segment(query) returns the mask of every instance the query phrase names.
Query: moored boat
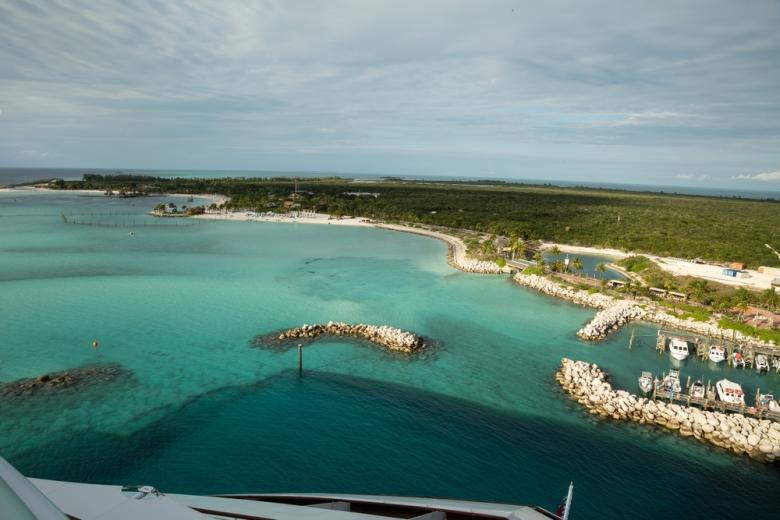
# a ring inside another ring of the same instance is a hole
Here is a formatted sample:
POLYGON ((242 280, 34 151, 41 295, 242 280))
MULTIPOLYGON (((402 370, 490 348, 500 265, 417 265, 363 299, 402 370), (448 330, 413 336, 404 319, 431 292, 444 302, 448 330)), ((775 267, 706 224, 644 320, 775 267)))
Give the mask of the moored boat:
POLYGON ((719 363, 725 360, 725 349, 721 346, 714 345, 709 348, 708 356, 709 360, 715 363, 719 363))
POLYGON ((653 389, 654 383, 654 378, 651 372, 643 371, 638 379, 638 385, 640 390, 642 394, 646 395, 651 393, 653 389))
POLYGON ((727 379, 721 379, 716 384, 716 390, 719 400, 726 403, 745 405, 744 394, 740 385, 727 379))
POLYGON ((780 413, 780 403, 774 398, 773 394, 759 394, 759 407, 769 410, 771 412, 776 413, 780 413))
POLYGON ((734 352, 731 359, 732 365, 735 368, 744 368, 745 366, 745 361, 743 355, 739 352, 734 352))
POLYGON ((769 370, 769 365, 768 360, 766 355, 762 354, 755 355, 754 365, 756 372, 761 373, 767 373, 769 370))
POLYGON ((689 351, 688 344, 685 340, 678 338, 672 338, 670 342, 669 350, 672 358, 676 359, 681 361, 685 359, 689 356, 689 351))
POLYGON ((676 393, 680 393, 682 389, 678 370, 671 369, 668 374, 664 376, 663 380, 661 381, 660 388, 665 393, 671 392, 676 393))
POLYGON ((691 386, 689 392, 691 397, 698 398, 705 398, 706 394, 706 389, 701 379, 697 379, 691 386))

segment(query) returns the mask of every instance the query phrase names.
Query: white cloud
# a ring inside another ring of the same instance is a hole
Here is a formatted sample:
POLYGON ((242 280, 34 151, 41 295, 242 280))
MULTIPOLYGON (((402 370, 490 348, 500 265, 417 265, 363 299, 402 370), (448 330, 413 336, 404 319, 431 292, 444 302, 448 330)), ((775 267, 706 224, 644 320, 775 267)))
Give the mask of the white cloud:
POLYGON ((764 172, 756 174, 744 174, 738 175, 731 178, 738 180, 748 180, 766 182, 780 182, 780 170, 772 172, 764 172))

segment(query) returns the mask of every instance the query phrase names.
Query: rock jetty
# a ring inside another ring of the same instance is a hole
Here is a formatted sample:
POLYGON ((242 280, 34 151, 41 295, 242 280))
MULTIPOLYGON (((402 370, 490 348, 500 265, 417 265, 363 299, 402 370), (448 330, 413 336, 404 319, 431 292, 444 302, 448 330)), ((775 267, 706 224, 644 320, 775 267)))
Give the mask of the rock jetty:
POLYGON ((35 394, 52 392, 74 387, 79 387, 100 382, 110 382, 122 375, 123 371, 118 365, 106 365, 104 366, 93 366, 77 368, 45 374, 32 378, 28 378, 0 384, 0 397, 12 397, 29 396, 35 394))
POLYGON ((590 293, 586 291, 574 289, 551 280, 543 276, 535 275, 528 275, 521 273, 514 274, 513 280, 517 283, 536 290, 548 295, 568 300, 581 305, 601 309, 606 308, 614 304, 615 300, 611 297, 598 292, 590 293))
POLYGON ((415 334, 392 327, 366 324, 352 324, 331 321, 326 324, 305 324, 300 327, 289 329, 276 334, 276 339, 280 341, 286 341, 302 339, 312 339, 322 336, 345 336, 363 339, 390 350, 407 353, 415 352, 426 346, 423 338, 415 334))
POLYGON ((706 336, 717 337, 737 342, 741 345, 768 348, 778 348, 773 341, 765 342, 731 329, 721 329, 716 323, 696 321, 692 318, 684 319, 671 315, 658 306, 650 304, 640 306, 636 301, 619 299, 600 293, 591 293, 587 291, 574 289, 543 276, 518 273, 512 279, 517 283, 548 295, 567 300, 580 305, 598 309, 605 309, 604 314, 600 313, 577 333, 579 337, 589 340, 603 339, 609 332, 632 320, 642 320, 706 336), (612 311, 608 310, 612 307, 616 308, 612 311))
POLYGON ((564 390, 571 398, 587 408, 591 414, 614 419, 658 426, 677 431, 682 437, 691 437, 728 450, 738 455, 746 455, 756 460, 769 463, 780 460, 780 423, 748 417, 741 414, 727 414, 667 403, 633 395, 626 391, 613 389, 605 373, 596 365, 564 358, 555 377, 564 390))
POLYGON ((594 318, 577 332, 577 336, 586 340, 599 340, 605 338, 608 333, 617 329, 628 322, 637 319, 642 319, 646 316, 644 310, 629 301, 619 301, 597 313, 594 318))

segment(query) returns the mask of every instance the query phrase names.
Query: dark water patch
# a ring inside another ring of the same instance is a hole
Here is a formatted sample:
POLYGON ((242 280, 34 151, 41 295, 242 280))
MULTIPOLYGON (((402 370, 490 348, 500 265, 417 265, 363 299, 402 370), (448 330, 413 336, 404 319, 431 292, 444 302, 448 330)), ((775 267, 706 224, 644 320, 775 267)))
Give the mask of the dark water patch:
POLYGON ((131 377, 131 372, 123 368, 118 364, 94 364, 45 374, 32 378, 27 378, 0 384, 0 399, 21 399, 47 396, 53 394, 80 391, 86 387, 114 382, 131 377))
POLYGON ((410 260, 402 259, 389 259, 366 256, 358 257, 308 258, 285 273, 278 276, 276 280, 301 292, 314 295, 325 301, 345 299, 358 302, 382 300, 389 287, 398 288, 409 287, 409 276, 419 275, 414 278, 414 283, 419 292, 433 289, 436 280, 428 274, 416 269, 410 260))
POLYGON ((454 497, 536 504, 553 509, 564 493, 568 480, 575 480, 574 518, 718 518, 727 510, 730 517, 773 518, 780 504, 776 491, 778 472, 740 459, 721 465, 629 438, 621 426, 602 422, 596 426, 500 412, 474 403, 409 387, 311 371, 299 378, 292 370, 256 385, 228 388, 201 396, 143 430, 124 436, 83 429, 64 443, 51 443, 15 457, 10 461, 31 476, 116 484, 149 483, 171 493, 310 492, 375 493, 454 497), (665 483, 663 496, 658 496, 656 484, 665 483))

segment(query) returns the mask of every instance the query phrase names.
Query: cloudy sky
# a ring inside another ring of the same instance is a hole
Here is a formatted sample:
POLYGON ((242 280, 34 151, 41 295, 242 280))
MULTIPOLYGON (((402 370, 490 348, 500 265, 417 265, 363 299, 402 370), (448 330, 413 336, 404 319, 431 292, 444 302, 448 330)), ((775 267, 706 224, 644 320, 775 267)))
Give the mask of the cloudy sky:
POLYGON ((591 2, 457 0, 184 2, 162 0, 122 2, 84 1, 0 0, 0 166, 199 169, 302 170, 418 175, 448 175, 719 186, 780 188, 780 5, 779 1, 591 2))

